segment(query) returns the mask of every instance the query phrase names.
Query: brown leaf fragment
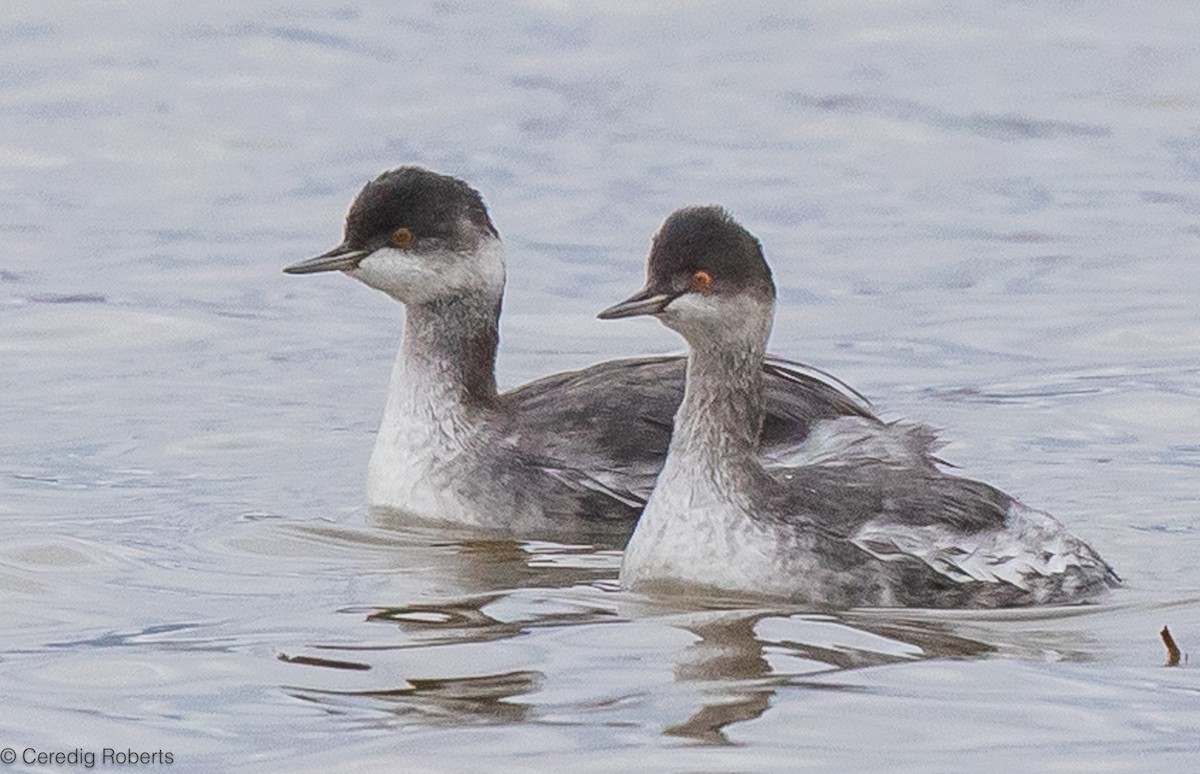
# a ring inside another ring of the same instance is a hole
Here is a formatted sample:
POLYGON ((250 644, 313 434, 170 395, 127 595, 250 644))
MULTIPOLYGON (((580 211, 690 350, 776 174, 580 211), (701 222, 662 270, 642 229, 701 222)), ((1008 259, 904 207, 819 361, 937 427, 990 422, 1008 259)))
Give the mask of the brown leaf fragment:
POLYGON ((1167 626, 1164 626, 1160 632, 1160 635, 1167 650, 1167 659, 1166 666, 1179 666, 1181 658, 1181 652, 1167 626))

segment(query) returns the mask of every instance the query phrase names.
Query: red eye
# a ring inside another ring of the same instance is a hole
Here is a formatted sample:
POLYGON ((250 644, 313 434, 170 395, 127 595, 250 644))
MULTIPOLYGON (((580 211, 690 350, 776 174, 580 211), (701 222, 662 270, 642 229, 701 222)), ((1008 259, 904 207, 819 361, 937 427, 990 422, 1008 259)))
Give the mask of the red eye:
POLYGON ((394 230, 390 236, 390 241, 393 246, 402 247, 407 246, 412 243, 415 237, 413 233, 410 229, 401 227, 394 230))
POLYGON ((706 292, 710 289, 712 282, 712 277, 707 271, 699 270, 693 274, 689 282, 689 289, 698 292, 706 292))

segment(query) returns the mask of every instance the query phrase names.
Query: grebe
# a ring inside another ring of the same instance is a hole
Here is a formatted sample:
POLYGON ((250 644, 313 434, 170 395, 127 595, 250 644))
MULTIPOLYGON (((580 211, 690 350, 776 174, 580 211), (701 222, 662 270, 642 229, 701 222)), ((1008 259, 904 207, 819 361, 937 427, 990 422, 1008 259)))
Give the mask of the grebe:
POLYGON ((764 418, 763 357, 773 318, 775 287, 758 240, 719 207, 692 207, 672 213, 654 238, 648 261, 648 281, 641 292, 599 314, 604 319, 651 314, 684 337, 689 345, 685 395, 676 416, 665 465, 626 549, 619 575, 623 586, 701 586, 739 594, 777 596, 830 607, 869 606, 980 607, 1079 602, 1090 599, 1120 580, 1099 555, 1048 515, 1029 508, 987 484, 946 474, 937 467, 932 434, 917 427, 866 422, 854 416, 819 418, 808 436, 781 464, 765 467, 758 434, 764 418))
MULTIPOLYGON (((392 374, 384 414, 370 460, 367 481, 367 504, 420 518, 526 534, 614 527, 627 535, 651 490, 666 453, 674 413, 683 395, 685 361, 681 356, 617 360, 550 376, 505 393, 498 392, 494 372, 505 270, 503 245, 479 193, 461 180, 409 165, 388 171, 366 184, 349 209, 342 243, 328 252, 283 269, 292 275, 339 270, 403 303, 407 309, 404 337, 392 374)), ((862 401, 786 363, 768 360, 760 366, 766 403, 761 442, 764 455, 787 456, 817 420, 847 415, 866 423, 878 423, 862 401)))

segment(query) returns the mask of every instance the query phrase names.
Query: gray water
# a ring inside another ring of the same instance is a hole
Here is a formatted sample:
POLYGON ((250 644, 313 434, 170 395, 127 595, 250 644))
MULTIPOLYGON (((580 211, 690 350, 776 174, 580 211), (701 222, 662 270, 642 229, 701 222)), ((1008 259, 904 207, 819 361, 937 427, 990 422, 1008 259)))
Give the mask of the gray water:
MULTIPOLYGON (((1191 2, 610 3, 583 12, 566 3, 415 3, 61 4, 13 1, 0 22, 0 451, 0 747, 49 751, 164 751, 179 771, 796 771, 1187 771, 1200 762, 1200 672, 1165 666, 1158 630, 1167 623, 1184 649, 1200 654, 1200 269, 1200 16, 1191 2), (463 176, 483 192, 510 250, 500 376, 506 386, 610 357, 679 350, 682 342, 652 321, 598 322, 593 313, 639 287, 648 239, 667 212, 686 203, 722 202, 764 241, 781 291, 772 351, 828 369, 871 397, 884 417, 923 420, 942 429, 949 461, 1055 515, 1101 551, 1128 582, 1100 606, 1015 612, 813 611, 775 606, 752 609, 642 597, 617 588, 620 547, 500 540, 372 519, 361 503, 365 468, 403 318, 396 303, 341 276, 286 277, 279 268, 338 243, 344 209, 365 179, 404 162, 463 176)), ((18 762, 11 770, 80 769, 18 762)))

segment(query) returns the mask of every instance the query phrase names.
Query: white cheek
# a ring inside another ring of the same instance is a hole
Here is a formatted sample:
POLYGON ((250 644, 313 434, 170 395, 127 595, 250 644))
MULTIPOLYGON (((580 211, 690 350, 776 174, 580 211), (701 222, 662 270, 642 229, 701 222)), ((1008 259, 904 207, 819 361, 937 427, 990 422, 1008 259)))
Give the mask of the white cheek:
POLYGON ((485 290, 502 290, 505 283, 505 261, 502 241, 496 238, 486 237, 481 243, 477 251, 471 280, 485 290))
POLYGON ((769 304, 765 309, 763 300, 741 294, 730 296, 720 296, 713 294, 687 293, 669 304, 659 318, 664 324, 687 337, 695 335, 706 340, 721 341, 735 341, 752 340, 765 337, 770 327, 771 317, 769 304))
POLYGON ((419 303, 450 294, 472 291, 493 294, 502 292, 505 274, 502 244, 497 240, 489 239, 481 243, 477 251, 467 254, 449 252, 420 254, 410 251, 393 248, 380 248, 363 259, 357 268, 346 273, 370 286, 383 291, 405 303, 419 303))
POLYGON ((414 254, 398 249, 385 247, 374 251, 361 261, 356 269, 346 272, 351 276, 370 286, 396 296, 407 301, 416 286, 422 285, 423 274, 428 273, 422 263, 414 254))
POLYGON ((690 292, 681 296, 670 303, 662 315, 663 320, 669 324, 676 322, 696 324, 718 322, 724 314, 728 313, 726 309, 727 304, 713 295, 706 295, 694 292, 690 292))

